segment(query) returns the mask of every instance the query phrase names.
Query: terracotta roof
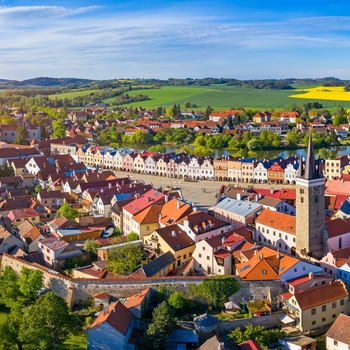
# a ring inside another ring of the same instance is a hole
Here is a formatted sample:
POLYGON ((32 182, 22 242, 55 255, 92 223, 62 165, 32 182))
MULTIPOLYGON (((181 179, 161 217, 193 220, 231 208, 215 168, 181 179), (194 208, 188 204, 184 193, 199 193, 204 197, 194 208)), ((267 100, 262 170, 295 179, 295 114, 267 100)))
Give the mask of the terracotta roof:
POLYGON ((293 216, 286 214, 273 211, 268 209, 264 209, 261 213, 256 219, 256 224, 260 224, 268 226, 279 230, 285 232, 295 235, 296 231, 296 218, 293 216))
POLYGON ((345 182, 340 180, 333 180, 327 179, 325 185, 325 194, 342 195, 350 196, 350 182, 346 181, 345 182))
POLYGON ((125 336, 133 317, 133 315, 130 310, 126 307, 119 301, 117 301, 109 306, 108 310, 104 311, 104 309, 91 325, 90 329, 96 327, 102 323, 106 322, 122 334, 125 336))
POLYGON ((296 293, 295 296, 300 308, 303 310, 309 309, 321 305, 326 304, 333 301, 343 298, 347 299, 348 295, 346 288, 343 283, 344 282, 339 281, 335 281, 328 284, 317 287, 296 293))
POLYGON ((137 214, 133 216, 133 220, 140 224, 157 223, 159 219, 159 215, 163 207, 163 204, 155 204, 148 207, 142 211, 137 214))
POLYGON ((106 299, 108 300, 112 298, 112 296, 111 295, 104 292, 99 292, 101 293, 97 293, 92 296, 95 298, 102 299, 106 299))
POLYGON ((26 220, 25 219, 17 228, 18 232, 20 236, 25 236, 34 226, 30 221, 26 220))
POLYGON ((281 278, 279 277, 292 267, 300 261, 295 258, 285 255, 267 247, 263 247, 259 252, 258 250, 254 256, 247 262, 236 264, 236 267, 239 275, 242 280, 277 280, 281 278))
POLYGON ((18 209, 12 210, 8 213, 7 217, 12 221, 16 219, 16 218, 20 218, 35 217, 40 215, 35 211, 36 210, 29 208, 25 208, 27 209, 18 209))
POLYGON ((344 314, 339 314, 338 316, 332 325, 329 329, 326 334, 326 338, 327 337, 350 346, 350 316, 348 316, 344 314))
POLYGON ((164 199, 165 195, 153 189, 145 193, 138 198, 132 201, 124 206, 123 209, 133 215, 137 214, 138 213, 142 210, 151 205, 164 199))
POLYGON ((31 230, 24 235, 25 241, 26 239, 27 244, 30 244, 36 240, 41 234, 41 233, 37 227, 35 225, 31 230))
POLYGON ((184 202, 174 198, 172 199, 171 199, 166 203, 164 205, 161 212, 161 218, 159 219, 159 223, 166 225, 174 224, 175 223, 186 215, 191 213, 192 209, 192 206, 184 202))
POLYGON ((337 219, 327 221, 325 222, 326 230, 328 234, 329 239, 330 238, 342 235, 350 232, 350 223, 345 220, 341 218, 335 218, 337 219))
POLYGON ((128 298, 127 299, 124 303, 124 306, 128 308, 128 309, 139 306, 140 305, 143 303, 147 295, 150 291, 150 288, 146 288, 146 289, 142 291, 139 293, 135 294, 128 298))

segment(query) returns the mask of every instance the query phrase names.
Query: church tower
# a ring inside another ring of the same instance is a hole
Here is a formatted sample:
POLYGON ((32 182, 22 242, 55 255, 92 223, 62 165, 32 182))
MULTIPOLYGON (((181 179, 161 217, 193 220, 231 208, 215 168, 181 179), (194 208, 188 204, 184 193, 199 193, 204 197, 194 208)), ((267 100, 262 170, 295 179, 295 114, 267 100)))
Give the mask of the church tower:
POLYGON ((306 160, 304 169, 302 159, 300 159, 299 167, 296 178, 296 255, 302 258, 311 257, 321 259, 324 255, 324 247, 323 232, 325 220, 324 218, 325 198, 324 200, 325 181, 323 174, 320 159, 316 163, 312 142, 312 138, 310 133, 306 160))

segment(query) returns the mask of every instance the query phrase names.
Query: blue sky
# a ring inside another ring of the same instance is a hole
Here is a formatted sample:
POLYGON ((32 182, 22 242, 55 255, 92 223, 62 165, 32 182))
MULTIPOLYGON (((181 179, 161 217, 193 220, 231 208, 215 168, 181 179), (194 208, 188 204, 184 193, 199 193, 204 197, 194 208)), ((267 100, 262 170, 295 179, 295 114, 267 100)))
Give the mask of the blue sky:
POLYGON ((131 78, 185 78, 224 77, 242 79, 326 77, 333 76, 343 79, 350 79, 350 2, 345 0, 263 1, 259 0, 235 1, 213 0, 207 1, 186 0, 140 1, 114 0, 42 1, 0 0, 0 78, 21 80, 40 76, 100 79, 131 78))

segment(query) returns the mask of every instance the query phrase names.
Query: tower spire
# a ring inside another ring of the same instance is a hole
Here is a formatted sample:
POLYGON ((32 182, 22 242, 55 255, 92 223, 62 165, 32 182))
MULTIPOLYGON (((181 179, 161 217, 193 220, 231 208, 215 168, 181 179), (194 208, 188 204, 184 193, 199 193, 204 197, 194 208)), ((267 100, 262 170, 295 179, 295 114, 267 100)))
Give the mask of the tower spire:
POLYGON ((310 132, 309 137, 308 148, 307 152, 305 168, 305 173, 304 178, 309 180, 312 179, 318 178, 318 174, 316 171, 316 165, 314 151, 312 141, 312 136, 310 132))

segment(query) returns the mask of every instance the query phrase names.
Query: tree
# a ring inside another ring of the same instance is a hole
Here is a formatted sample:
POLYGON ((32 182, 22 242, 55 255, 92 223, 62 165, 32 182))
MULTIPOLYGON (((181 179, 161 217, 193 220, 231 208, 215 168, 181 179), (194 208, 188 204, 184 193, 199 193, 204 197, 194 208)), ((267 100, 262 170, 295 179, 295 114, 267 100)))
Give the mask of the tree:
POLYGON ((174 317, 173 310, 169 306, 165 300, 160 305, 155 308, 152 314, 152 321, 147 330, 141 341, 141 349, 150 349, 158 350, 163 349, 168 334, 175 328, 176 322, 174 317))
POLYGON ((33 300, 37 298, 38 296, 38 292, 43 286, 43 272, 40 270, 33 269, 29 269, 25 267, 22 267, 19 279, 18 278, 19 288, 20 292, 27 298, 33 300))
POLYGON ((20 292, 19 289, 18 277, 16 273, 13 269, 13 268, 9 266, 5 266, 5 267, 0 278, 0 293, 3 298, 8 299, 16 300, 20 292))
POLYGON ((203 115, 203 120, 208 120, 210 115, 214 110, 214 109, 209 106, 208 105, 203 115))
POLYGON ((64 202, 64 204, 59 208, 57 212, 57 216, 63 216, 67 219, 73 222, 75 221, 79 214, 78 210, 71 208, 68 202, 64 202))
POLYGON ((270 344, 277 343, 279 339, 287 335, 286 333, 278 329, 266 329, 262 326, 258 325, 259 326, 253 326, 250 324, 248 324, 243 332, 240 328, 237 328, 228 335, 233 341, 235 343, 241 343, 249 339, 252 339, 259 343, 259 344, 263 349, 267 349, 270 344))
POLYGON ((210 278, 203 281, 198 287, 198 291, 199 295, 203 297, 211 304, 216 307, 223 307, 224 303, 227 301, 230 296, 234 294, 240 289, 240 285, 234 278, 223 276, 218 276, 210 278))
POLYGON ((75 316, 71 314, 65 300, 60 297, 53 292, 49 292, 37 300, 36 303, 29 308, 24 315, 24 321, 20 328, 20 335, 19 337, 21 341, 31 344, 31 347, 37 349, 56 349, 58 345, 64 342, 70 334, 74 332, 79 325, 79 321, 75 316))
POLYGON ((57 119, 57 120, 52 122, 53 132, 53 137, 56 138, 65 137, 66 135, 66 133, 64 119, 57 119))
POLYGON ((324 159, 335 159, 336 157, 336 151, 328 148, 321 148, 319 151, 319 158, 324 159))
POLYGON ((42 191, 43 189, 41 185, 36 185, 35 190, 36 193, 38 193, 42 191))
POLYGON ((129 244, 125 246, 117 249, 111 252, 108 257, 107 264, 107 269, 112 272, 118 274, 130 274, 139 268, 140 268, 142 262, 145 258, 143 250, 140 247, 133 244, 129 244))
POLYGON ((0 177, 10 177, 15 175, 13 167, 8 165, 9 164, 5 163, 4 164, 0 166, 0 177))
MULTIPOLYGON (((152 145, 154 146, 149 147, 148 151, 151 152, 166 153, 166 147, 161 145, 152 145)), ((157 135, 161 133, 157 133, 156 135, 157 135)))
POLYGON ((29 134, 26 128, 23 124, 20 124, 17 128, 17 135, 14 141, 15 144, 26 145, 29 143, 29 134))
POLYGON ((22 310, 18 309, 14 309, 12 308, 11 312, 7 316, 4 322, 0 326, 0 342, 6 349, 11 348, 14 343, 18 350, 22 350, 24 341, 20 339, 20 335, 19 330, 23 323, 23 314, 22 310))
POLYGON ((176 293, 171 294, 168 300, 169 305, 173 307, 174 309, 178 309, 179 310, 185 308, 187 304, 187 301, 183 293, 179 292, 174 292, 176 293))
POLYGON ((127 236, 127 241, 129 242, 139 240, 139 235, 135 232, 130 232, 127 236))
POLYGON ((88 251, 90 254, 91 259, 92 259, 96 258, 97 254, 97 248, 98 248, 102 245, 98 242, 96 242, 92 239, 87 239, 84 243, 83 249, 86 251, 88 251))

